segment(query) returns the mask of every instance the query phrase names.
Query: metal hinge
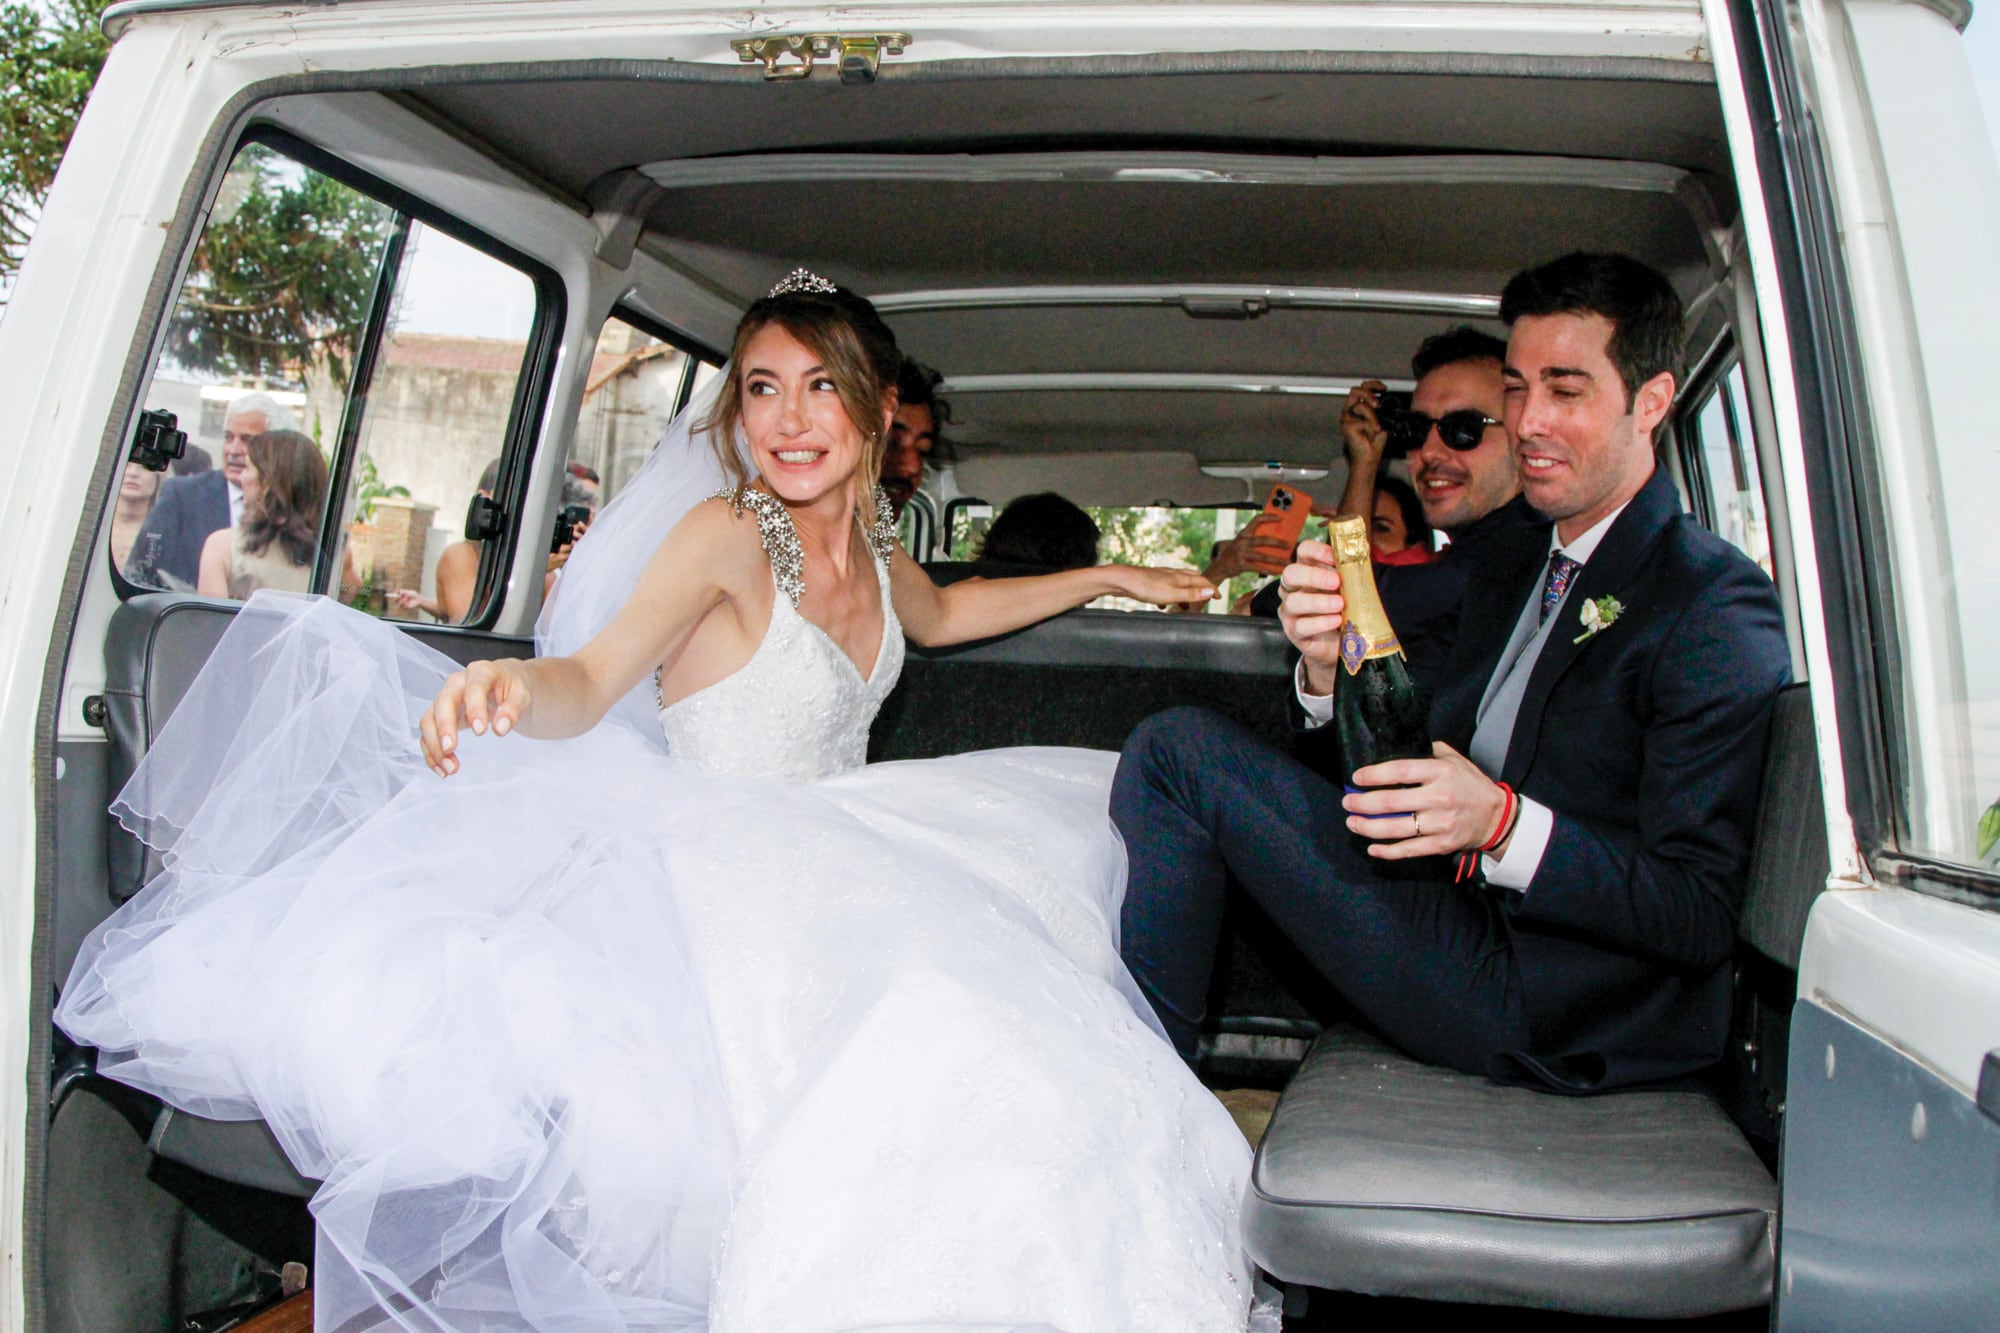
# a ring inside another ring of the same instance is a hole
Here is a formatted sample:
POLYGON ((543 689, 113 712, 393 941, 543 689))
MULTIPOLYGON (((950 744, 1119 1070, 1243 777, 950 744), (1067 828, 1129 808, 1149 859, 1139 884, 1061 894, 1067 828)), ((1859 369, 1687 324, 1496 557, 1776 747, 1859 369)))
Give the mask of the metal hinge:
POLYGON ((870 83, 875 79, 882 55, 900 55, 913 39, 905 33, 842 34, 834 33, 772 35, 732 40, 731 46, 743 63, 762 63, 767 80, 801 79, 809 76, 818 62, 836 58, 841 83, 853 85, 870 83))

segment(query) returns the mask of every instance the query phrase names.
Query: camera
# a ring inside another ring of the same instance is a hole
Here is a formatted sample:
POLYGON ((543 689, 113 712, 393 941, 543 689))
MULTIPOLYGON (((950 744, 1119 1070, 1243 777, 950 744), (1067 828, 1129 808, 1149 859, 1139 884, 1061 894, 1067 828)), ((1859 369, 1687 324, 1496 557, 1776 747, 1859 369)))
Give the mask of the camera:
MULTIPOLYGON (((1389 429, 1391 423, 1396 417, 1408 413, 1412 407, 1412 395, 1409 391, 1386 390, 1378 395, 1376 405, 1377 417, 1385 429, 1389 429)), ((1390 440, 1385 448, 1383 457, 1385 461, 1406 456, 1410 450, 1407 445, 1399 442, 1392 431, 1390 440)))
POLYGON ((129 457, 131 461, 152 472, 163 472, 176 460, 184 456, 187 448, 187 435, 178 428, 175 413, 158 409, 147 409, 141 413, 129 457))
POLYGON ((575 504, 563 506, 557 517, 551 547, 551 553, 559 552, 565 547, 573 544, 579 527, 587 526, 591 518, 591 511, 588 505, 575 504))

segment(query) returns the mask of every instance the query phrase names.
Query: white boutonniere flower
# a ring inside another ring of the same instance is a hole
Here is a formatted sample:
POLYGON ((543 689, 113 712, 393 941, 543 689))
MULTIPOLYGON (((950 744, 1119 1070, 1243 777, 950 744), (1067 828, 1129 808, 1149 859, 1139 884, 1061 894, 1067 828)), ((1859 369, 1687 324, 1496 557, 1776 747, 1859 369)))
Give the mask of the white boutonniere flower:
POLYGON ((1613 596, 1608 595, 1583 603, 1580 616, 1584 631, 1572 642, 1580 644, 1613 625, 1626 608, 1613 596))

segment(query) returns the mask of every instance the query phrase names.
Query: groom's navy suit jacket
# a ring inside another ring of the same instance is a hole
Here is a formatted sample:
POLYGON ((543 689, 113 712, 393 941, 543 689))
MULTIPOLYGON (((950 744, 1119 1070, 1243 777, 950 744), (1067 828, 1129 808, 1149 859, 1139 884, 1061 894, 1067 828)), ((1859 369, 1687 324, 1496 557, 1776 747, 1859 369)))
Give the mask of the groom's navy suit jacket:
MULTIPOLYGON (((1661 469, 1621 513, 1578 575, 1528 683, 1500 777, 1554 812, 1553 832, 1526 892, 1490 887, 1511 942, 1529 1026, 1531 1049, 1504 1058, 1493 1074, 1580 1091, 1671 1077, 1712 1064, 1722 1056, 1728 1030, 1731 960, 1753 836, 1771 705, 1789 676, 1790 656, 1775 587, 1756 565, 1682 512, 1674 485, 1661 469), (1583 604, 1610 595, 1624 608, 1610 626, 1580 641, 1583 604)), ((1539 595, 1549 552, 1549 526, 1523 523, 1490 550, 1469 579, 1455 634, 1430 687, 1432 735, 1463 753, 1469 751, 1480 703, 1527 598, 1539 595)))

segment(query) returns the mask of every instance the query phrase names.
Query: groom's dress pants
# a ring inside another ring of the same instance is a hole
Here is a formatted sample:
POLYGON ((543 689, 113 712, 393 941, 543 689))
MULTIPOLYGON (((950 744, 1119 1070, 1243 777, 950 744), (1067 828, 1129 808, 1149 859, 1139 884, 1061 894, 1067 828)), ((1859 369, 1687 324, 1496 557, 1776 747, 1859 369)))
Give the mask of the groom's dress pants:
POLYGON ((1149 718, 1132 734, 1112 788, 1111 813, 1127 844, 1130 871, 1122 913, 1122 953, 1181 1054, 1192 1061, 1218 948, 1229 872, 1370 1025, 1417 1058, 1470 1073, 1485 1073, 1493 1056, 1529 1044, 1514 957, 1493 888, 1454 883, 1446 861, 1386 862, 1367 856, 1364 840, 1347 830, 1340 788, 1239 725, 1209 710, 1182 707, 1149 718))

